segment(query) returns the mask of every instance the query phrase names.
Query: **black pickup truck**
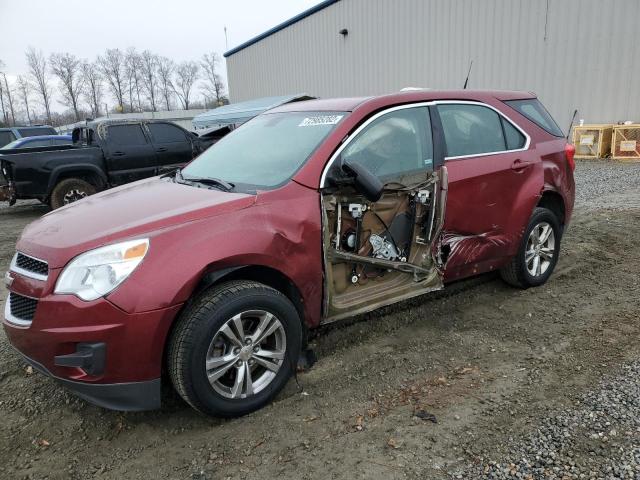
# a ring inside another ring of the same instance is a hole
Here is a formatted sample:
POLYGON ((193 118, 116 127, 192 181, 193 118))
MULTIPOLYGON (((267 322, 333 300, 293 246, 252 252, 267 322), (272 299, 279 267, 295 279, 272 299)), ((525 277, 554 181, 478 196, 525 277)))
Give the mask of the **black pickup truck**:
POLYGON ((0 200, 7 200, 12 204, 18 199, 36 199, 48 204, 54 209, 105 189, 153 176, 183 166, 215 142, 216 137, 204 138, 183 129, 177 125, 167 121, 151 120, 106 120, 97 122, 91 122, 73 131, 73 145, 65 146, 33 148, 26 152, 22 150, 4 150, 0 156, 0 200))

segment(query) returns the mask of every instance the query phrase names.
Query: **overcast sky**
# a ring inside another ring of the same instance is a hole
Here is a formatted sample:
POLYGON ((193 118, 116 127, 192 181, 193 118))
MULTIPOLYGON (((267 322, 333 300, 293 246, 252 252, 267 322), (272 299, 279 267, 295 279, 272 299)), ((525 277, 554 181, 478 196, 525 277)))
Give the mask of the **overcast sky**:
MULTIPOLYGON (((175 60, 197 60, 206 52, 214 51, 222 55, 227 49, 223 27, 227 26, 228 48, 232 48, 320 2, 319 0, 143 0, 111 0, 105 1, 69 0, 0 0, 0 30, 2 37, 0 44, 0 58, 6 65, 6 72, 10 79, 26 72, 25 51, 30 46, 43 50, 47 56, 53 52, 67 52, 92 60, 106 49, 135 47, 140 51, 147 49, 175 60)), ((226 82, 226 72, 223 60, 221 67, 226 82)))

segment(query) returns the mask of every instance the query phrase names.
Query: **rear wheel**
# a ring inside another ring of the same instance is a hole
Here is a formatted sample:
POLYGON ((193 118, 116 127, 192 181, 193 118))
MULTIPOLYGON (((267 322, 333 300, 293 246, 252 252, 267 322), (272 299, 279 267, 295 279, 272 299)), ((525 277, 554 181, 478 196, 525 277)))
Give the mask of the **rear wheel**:
POLYGON ((560 250, 561 230, 557 217, 550 210, 543 208, 536 208, 524 233, 519 250, 508 265, 501 270, 501 277, 509 284, 522 288, 527 288, 542 285, 548 280, 557 262, 560 250))
POLYGON ((76 178, 69 178, 59 182, 54 188, 51 194, 50 201, 52 209, 56 209, 96 193, 96 187, 92 185, 84 180, 76 178))
POLYGON ((296 366, 301 346, 302 331, 300 319, 296 309, 289 299, 276 290, 257 282, 245 281, 233 281, 216 286, 200 295, 182 314, 169 342, 168 359, 169 372, 174 386, 183 399, 200 412, 210 415, 228 417, 243 415, 265 406, 286 384, 296 366))

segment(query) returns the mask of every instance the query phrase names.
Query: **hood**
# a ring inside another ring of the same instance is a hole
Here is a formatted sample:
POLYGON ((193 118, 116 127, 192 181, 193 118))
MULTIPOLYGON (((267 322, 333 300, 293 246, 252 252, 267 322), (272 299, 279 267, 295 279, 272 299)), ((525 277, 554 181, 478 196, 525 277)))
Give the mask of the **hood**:
POLYGON ((174 226, 247 208, 255 203, 255 195, 223 192, 215 189, 193 187, 175 183, 169 180, 156 177, 100 193, 49 213, 27 226, 19 239, 17 249, 27 254, 47 261, 52 269, 64 266, 70 258, 90 249, 121 240, 174 226))

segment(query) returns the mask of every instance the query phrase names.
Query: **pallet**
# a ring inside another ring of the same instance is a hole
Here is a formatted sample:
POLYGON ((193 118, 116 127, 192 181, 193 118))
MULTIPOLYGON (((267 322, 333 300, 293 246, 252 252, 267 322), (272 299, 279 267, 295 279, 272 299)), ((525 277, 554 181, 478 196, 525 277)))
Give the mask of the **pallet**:
POLYGON ((573 132, 573 143, 576 149, 575 159, 593 159, 609 157, 611 145, 613 125, 609 124, 591 124, 589 125, 575 126, 573 132))
POLYGON ((640 161, 640 124, 633 124, 629 125, 618 125, 614 126, 613 131, 611 149, 611 157, 616 160, 631 161, 640 161))

